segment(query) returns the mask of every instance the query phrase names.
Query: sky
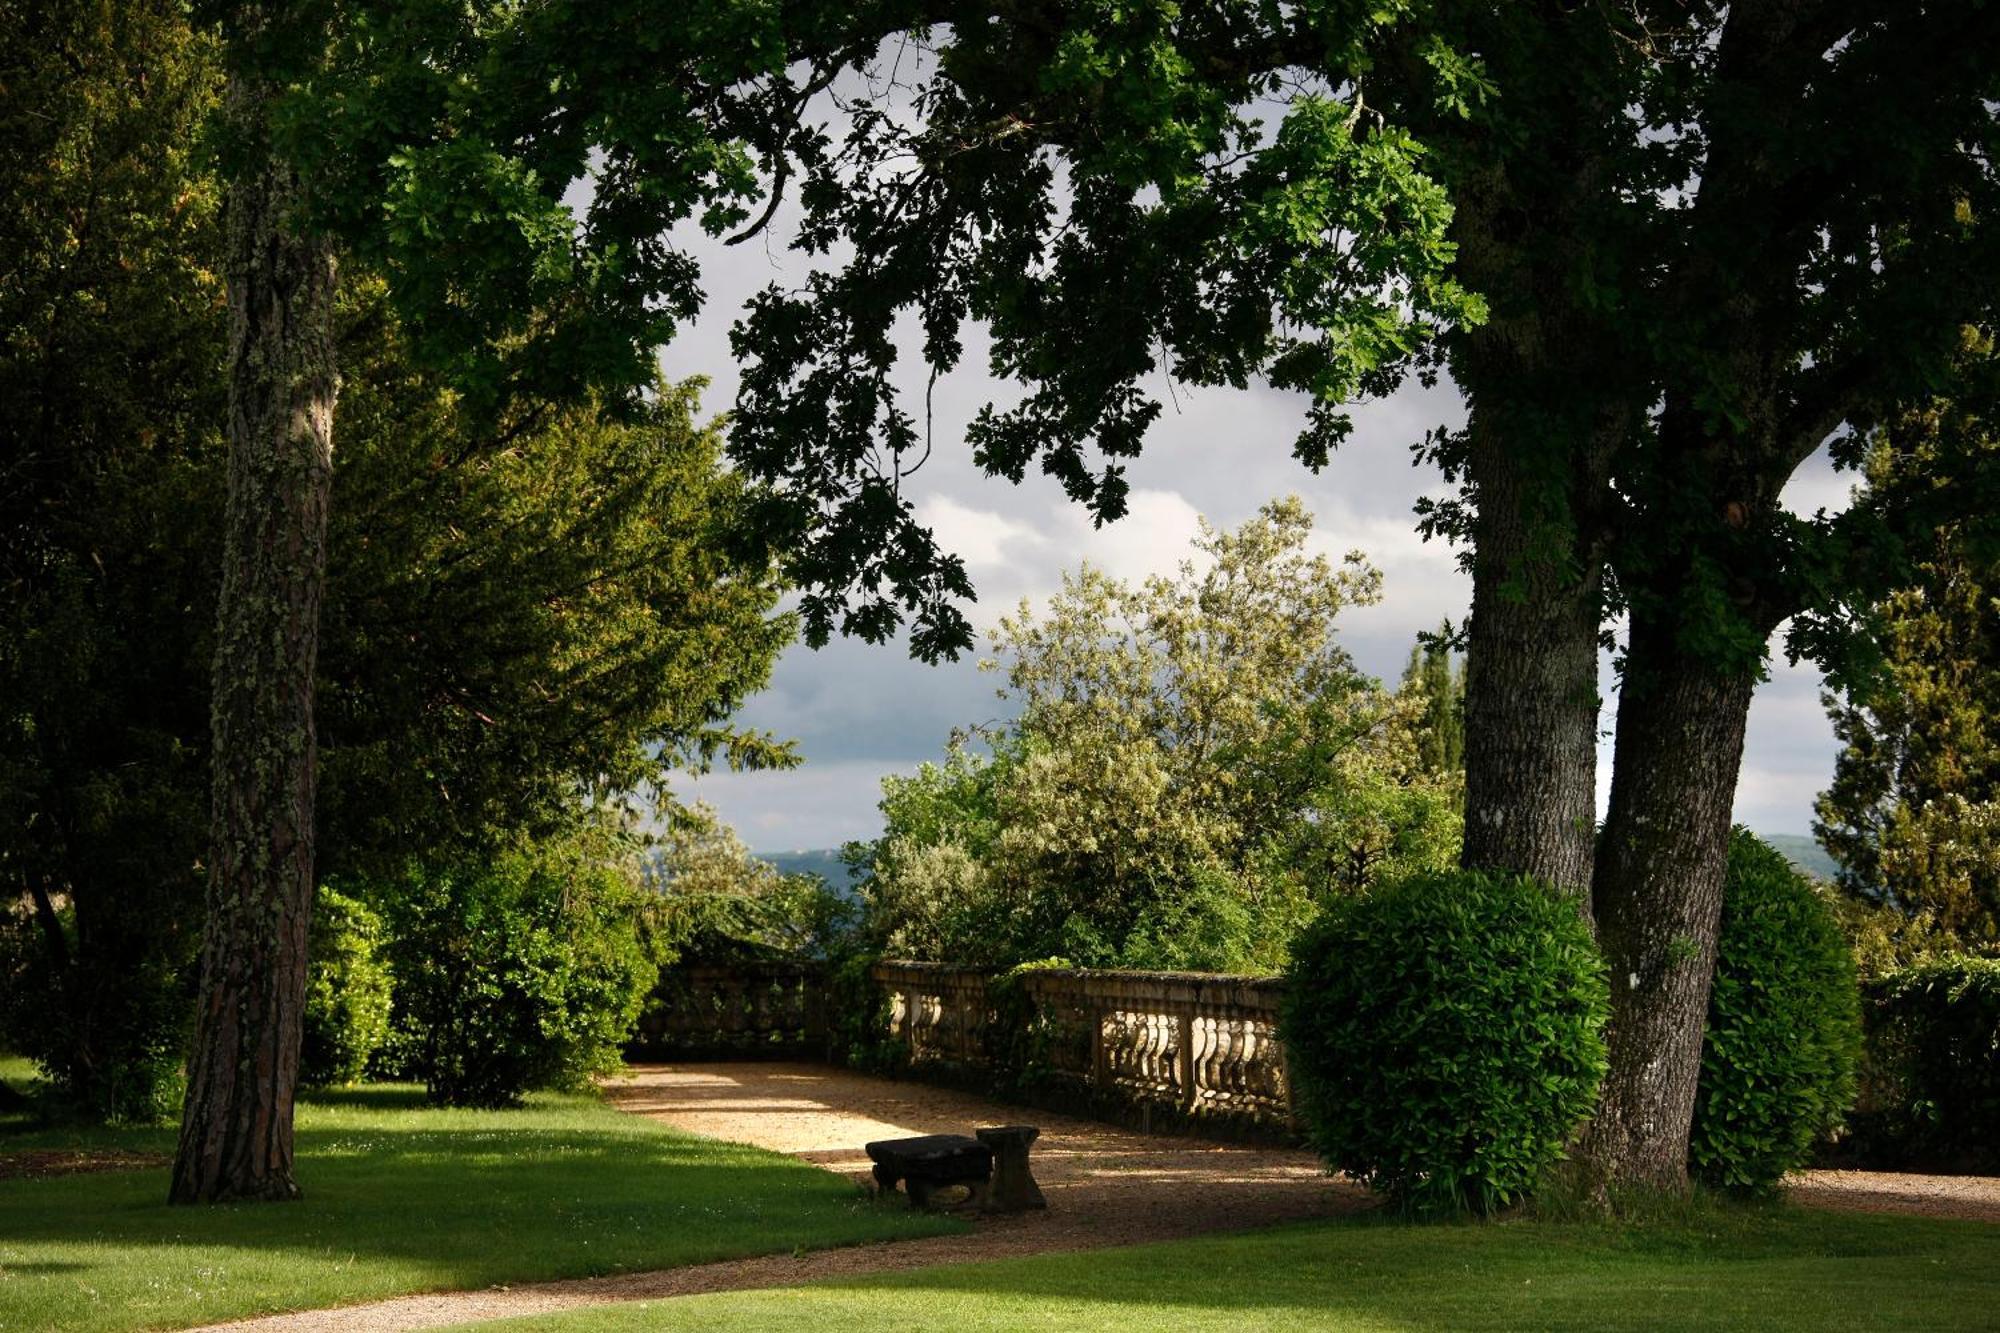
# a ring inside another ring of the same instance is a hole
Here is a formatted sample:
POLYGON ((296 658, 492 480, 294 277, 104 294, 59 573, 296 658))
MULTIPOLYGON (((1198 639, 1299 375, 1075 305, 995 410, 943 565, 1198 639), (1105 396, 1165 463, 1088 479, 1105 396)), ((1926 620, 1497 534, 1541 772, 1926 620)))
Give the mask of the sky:
MULTIPOLYGON (((1391 680, 1400 674, 1417 632, 1466 615, 1471 589, 1451 547, 1419 538, 1411 506, 1419 496, 1449 493, 1434 468, 1413 466, 1411 448, 1432 427, 1462 423, 1465 405, 1447 380, 1428 390, 1413 383, 1393 397, 1355 409, 1356 430, 1325 469, 1314 475, 1290 456, 1306 400, 1262 385, 1245 390, 1156 387, 1167 407, 1128 474, 1133 489, 1129 515, 1099 530, 1052 480, 1033 474, 1018 486, 981 474, 963 443, 963 427, 986 401, 1009 402, 1012 387, 988 377, 980 341, 969 335, 961 369, 938 383, 933 398, 934 455, 905 488, 943 546, 963 557, 979 598, 967 612, 982 631, 1025 598, 1041 602, 1059 587, 1062 574, 1086 561, 1125 579, 1171 570, 1186 556, 1200 516, 1221 527, 1236 526, 1273 497, 1297 493, 1314 512, 1316 541, 1330 555, 1361 549, 1386 576, 1382 603, 1344 613, 1338 635, 1364 670, 1391 680)), ((933 667, 910 659, 904 646, 837 639, 817 652, 799 643, 784 652, 769 688, 749 701, 738 720, 795 740, 804 763, 792 771, 713 774, 680 784, 680 793, 710 802, 757 852, 822 848, 878 834, 880 779, 940 756, 953 729, 1007 715, 975 656, 933 667)), ((1735 809, 1737 820, 1763 833, 1809 833, 1813 800, 1830 779, 1836 746, 1822 705, 1818 670, 1787 665, 1779 651, 1753 706, 1735 809)), ((662 362, 671 377, 706 376, 708 409, 726 412, 738 385, 727 334, 745 299, 768 283, 795 284, 806 262, 784 250, 786 210, 763 236, 731 248, 695 233, 678 239, 702 263, 709 298, 703 315, 664 351, 662 362)), ((1784 496, 1796 511, 1843 507, 1852 484, 1820 455, 1803 466, 1784 496)), ((1608 791, 1616 688, 1606 657, 1598 771, 1600 815, 1608 791)), ((900 340, 914 365, 915 336, 900 340)))

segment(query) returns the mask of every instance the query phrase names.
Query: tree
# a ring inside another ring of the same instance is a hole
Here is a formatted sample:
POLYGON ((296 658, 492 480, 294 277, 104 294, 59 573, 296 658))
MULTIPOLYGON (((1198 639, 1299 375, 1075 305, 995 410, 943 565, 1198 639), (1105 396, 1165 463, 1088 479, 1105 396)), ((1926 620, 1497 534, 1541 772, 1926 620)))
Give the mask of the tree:
MULTIPOLYGON (((162 1113, 188 1049, 209 759, 209 662, 226 471, 218 430, 226 386, 216 178, 199 155, 199 131, 220 87, 219 49, 175 7, 10 8, 7 50, 29 63, 9 73, 6 224, 16 229, 19 281, 6 287, 0 377, 8 442, 0 682, 6 704, 0 753, 0 869, 30 902, 6 920, 11 1042, 39 1058, 80 1111, 148 1119, 162 1113)), ((316 704, 324 765, 315 815, 320 876, 397 871, 410 856, 468 855, 574 826, 580 799, 600 803, 660 787, 675 768, 789 762, 785 747, 727 724, 790 636, 769 551, 746 531, 751 491, 719 468, 720 431, 698 426, 697 385, 661 385, 632 408, 524 400, 498 420, 471 412, 445 372, 426 367, 389 305, 383 283, 351 264, 335 302, 333 335, 343 386, 342 508, 331 521, 316 704)))
POLYGON ((1877 424, 1974 369, 1963 353, 1964 328, 1991 325, 1997 313, 1992 218, 2000 198, 1990 164, 2000 72, 1968 52, 2000 38, 1999 16, 1979 5, 1940 4, 1865 16, 1836 4, 1719 7, 1652 85, 1656 123, 1689 127, 1682 153, 1648 142, 1641 158, 1678 172, 1689 203, 1663 211, 1648 230, 1673 257, 1645 290, 1660 403, 1616 457, 1612 565, 1629 617, 1611 801, 1592 896, 1613 980, 1612 1070, 1585 1145, 1600 1175, 1639 1183, 1680 1184, 1713 958, 1730 819, 1751 696, 1773 632, 1791 617, 1790 653, 1813 658, 1837 677, 1851 669, 1868 605, 1901 559, 1901 538, 1953 512, 1978 513, 1976 458, 1946 485, 1811 519, 1788 514, 1779 496, 1796 467, 1823 447, 1851 466, 1877 424), (1909 116, 1881 113, 1921 86, 1909 116))
POLYGON ((741 702, 761 687, 795 627, 777 608, 781 582, 771 555, 747 528, 754 490, 722 468, 720 428, 698 424, 700 383, 658 384, 651 400, 613 419, 600 405, 524 407, 496 449, 483 423, 463 411, 441 377, 412 370, 410 347, 380 307, 381 287, 358 283, 345 344, 343 506, 332 525, 319 710, 325 745, 320 827, 325 875, 392 873, 411 856, 476 855, 499 843, 569 832, 583 807, 613 807, 642 797, 671 810, 670 775, 724 762, 738 769, 795 763, 789 746, 729 722, 741 702))
POLYGON ((25 910, 1 914, 14 964, 0 1007, 12 1045, 37 1058, 71 1111, 114 1119, 154 1119, 175 1099, 190 1006, 186 974, 198 943, 211 615, 219 496, 223 342, 217 190, 201 166, 203 126, 220 92, 212 41, 190 30, 177 4, 81 5, 27 3, 0 9, 0 334, 0 881, 25 910))
POLYGON ((1380 598, 1380 577, 1356 551, 1340 566, 1307 550, 1312 522, 1299 500, 1273 501, 1235 532, 1204 528, 1193 561, 1132 587, 1085 565, 1040 614, 1026 604, 999 624, 992 645, 1018 720, 993 736, 990 761, 957 746, 944 766, 885 782, 886 835, 876 850, 870 896, 893 948, 949 961, 1008 965, 1057 953, 1085 964, 1235 970, 1281 965, 1290 936, 1324 894, 1359 891, 1385 874, 1446 864, 1456 852, 1455 782, 1426 775, 1417 757, 1414 723, 1423 701, 1396 697, 1360 674, 1334 634, 1341 610, 1380 598))
POLYGON ((1025 405, 979 418, 971 442, 987 470, 1016 479, 1036 460, 1110 519, 1154 412, 1142 378, 1160 369, 1191 383, 1239 383, 1255 372, 1315 395, 1301 458, 1316 463, 1339 436, 1339 403, 1443 352, 1472 409, 1465 432, 1433 434, 1428 450, 1466 492, 1425 512, 1427 530, 1471 539, 1465 863, 1545 878, 1595 917, 1612 966, 1611 1070, 1585 1151, 1597 1176, 1619 1183, 1681 1188, 1730 816, 1748 706, 1773 630, 1792 619, 1791 650, 1839 671, 1851 662, 1857 607, 1895 559, 1893 530, 1945 509, 1977 510, 1964 488, 1899 515, 1882 508, 1814 520, 1786 513, 1778 497, 1792 472, 1823 445, 1851 464, 1871 425, 1957 374, 1960 329, 1993 322, 1994 66, 1983 58, 2000 17, 1980 3, 1939 3, 1878 13, 1819 1, 1634 9, 1441 3, 1367 9, 1331 4, 1186 13, 1166 4, 1079 10, 954 34, 917 98, 922 124, 867 117, 805 192, 807 249, 846 235, 855 258, 801 294, 769 293, 745 321, 742 458, 824 512, 826 559, 808 577, 836 583, 907 566, 927 549, 867 475, 872 444, 897 457, 920 442, 893 402, 884 330, 899 307, 921 315, 932 368, 954 365, 964 318, 991 323, 996 371, 1028 382, 1025 405), (1608 611, 1628 611, 1616 775, 1600 854, 1593 819, 1597 655, 1608 611), (894 557, 873 565, 834 558, 871 522, 894 557), (1400 287, 1391 312, 1368 305, 1355 276, 1400 287), (1256 98, 1284 103, 1276 129, 1247 125, 1256 98), (832 417, 842 433, 809 446, 803 425, 832 417), (1054 197, 1059 162, 1074 198, 1054 197), (1109 461, 1093 478, 1086 443, 1109 461))
POLYGON ((701 961, 735 960, 747 957, 829 958, 843 949, 854 932, 858 913, 853 901, 829 888, 818 875, 781 873, 776 866, 753 855, 735 832, 705 803, 697 802, 671 817, 645 867, 646 886, 654 892, 643 918, 651 938, 679 957, 701 961))
POLYGON ((652 352, 700 302, 692 266, 662 239, 674 224, 696 216, 715 232, 742 223, 757 182, 745 137, 781 156, 788 130, 779 114, 798 96, 785 72, 793 61, 835 56, 853 17, 712 3, 491 11, 382 1, 338 9, 309 0, 244 0, 214 6, 225 37, 227 279, 230 301, 229 491, 213 685, 213 814, 201 1000, 172 1198, 181 1202, 295 1197, 291 1127, 310 902, 317 770, 313 687, 324 579, 337 373, 332 333, 336 254, 342 246, 386 275, 406 327, 423 331, 426 356, 452 373, 472 410, 497 420, 529 388, 572 401, 597 388, 629 403, 653 382, 652 352), (596 188, 581 227, 564 196, 586 176, 596 188))
MULTIPOLYGON (((1981 552, 1970 521, 1937 527, 1918 552, 1915 581, 1890 593, 1877 607, 1886 668, 1878 677, 1825 700, 1842 746, 1830 788, 1818 798, 1815 832, 1840 865, 1838 883, 1851 896, 1928 928, 1936 944, 1991 951, 2000 947, 2000 590, 2000 562, 1981 552)), ((1872 451, 1867 474, 1872 491, 1894 488, 1901 477, 1923 472, 1940 430, 1983 436, 1981 423, 1943 404, 1907 418, 1872 451)), ((1978 446, 1990 451, 1997 446, 1988 436, 1978 446)))
POLYGON ((1417 725, 1420 762, 1427 772, 1442 775, 1464 770, 1464 710, 1465 670, 1462 659, 1454 670, 1451 648, 1452 632, 1447 620, 1434 635, 1426 636, 1414 646, 1402 679, 1402 691, 1419 693, 1424 701, 1423 716, 1417 725))
POLYGON ((225 274, 230 309, 227 441, 230 462, 211 694, 213 784, 201 984, 183 1125, 169 1195, 174 1202, 296 1198, 291 1127, 306 982, 306 942, 313 887, 317 741, 313 700, 332 470, 333 411, 338 381, 333 338, 335 251, 330 239, 300 227, 306 196, 297 167, 270 142, 271 115, 287 86, 310 75, 330 16, 317 4, 248 4, 231 12, 221 128, 233 156, 225 196, 225 274))

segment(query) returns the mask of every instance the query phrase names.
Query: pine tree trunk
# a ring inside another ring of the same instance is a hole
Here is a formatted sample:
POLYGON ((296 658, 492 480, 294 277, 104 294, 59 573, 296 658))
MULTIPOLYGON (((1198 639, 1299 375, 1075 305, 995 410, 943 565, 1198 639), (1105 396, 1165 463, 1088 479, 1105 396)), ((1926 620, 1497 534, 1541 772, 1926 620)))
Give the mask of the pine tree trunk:
MULTIPOLYGON (((293 1110, 305 989, 305 949, 312 894, 316 747, 313 696, 331 473, 331 435, 337 377, 331 327, 335 266, 330 244, 295 231, 300 182, 289 165, 264 152, 232 180, 227 201, 227 281, 231 311, 228 438, 229 488, 213 690, 212 848, 195 1043, 171 1197, 174 1202, 293 1198, 293 1110)), ((229 85, 227 113, 255 149, 274 89, 253 76, 237 74, 229 85)))
POLYGON ((1466 820, 1461 862, 1467 867, 1530 873, 1575 896, 1587 912, 1594 854, 1598 642, 1602 576, 1596 564, 1576 556, 1585 543, 1569 530, 1535 522, 1535 479, 1526 475, 1531 453, 1474 408, 1469 468, 1478 490, 1473 602, 1468 635, 1464 749, 1466 820))
POLYGON ((1618 717, 1611 804, 1598 857, 1593 895, 1599 936, 1611 972, 1610 1064, 1596 1116, 1585 1131, 1579 1159, 1586 1181, 1595 1188, 1685 1189, 1688 1146, 1716 951, 1729 832, 1754 681, 1746 675, 1723 675, 1674 647, 1667 629, 1640 623, 1636 615, 1618 717))

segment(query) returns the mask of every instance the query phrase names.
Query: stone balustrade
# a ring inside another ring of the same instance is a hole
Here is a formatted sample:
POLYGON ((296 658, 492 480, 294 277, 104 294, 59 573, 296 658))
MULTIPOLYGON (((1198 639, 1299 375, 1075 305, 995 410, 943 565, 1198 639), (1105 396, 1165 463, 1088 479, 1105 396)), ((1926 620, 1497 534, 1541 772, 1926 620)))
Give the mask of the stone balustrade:
POLYGON ((1283 985, 1274 978, 1070 969, 1030 969, 1002 982, 996 973, 936 964, 885 962, 872 975, 890 998, 890 1029, 918 1072, 930 1064, 991 1073, 1008 1052, 1032 1051, 1033 1078, 1080 1094, 1096 1105, 1123 1104, 1150 1120, 1154 1108, 1169 1109, 1190 1120, 1225 1119, 1273 1129, 1290 1128, 1290 1114, 1282 1050, 1276 1030, 1283 985), (1018 986, 1018 999, 1002 1007, 1000 985, 1018 986))
POLYGON ((726 964, 699 964, 668 967, 648 1000, 628 1051, 642 1059, 824 1058, 828 1050, 825 969, 811 962, 758 961, 726 964))

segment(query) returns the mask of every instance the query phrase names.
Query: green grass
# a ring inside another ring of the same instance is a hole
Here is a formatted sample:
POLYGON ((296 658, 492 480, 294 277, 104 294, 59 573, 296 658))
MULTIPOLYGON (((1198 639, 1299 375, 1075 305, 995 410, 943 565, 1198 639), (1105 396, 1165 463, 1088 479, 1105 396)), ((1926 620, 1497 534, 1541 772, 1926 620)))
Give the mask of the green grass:
MULTIPOLYGON (((37 1066, 27 1058, 0 1052, 0 1083, 19 1093, 31 1095, 37 1091, 41 1080, 37 1066)), ((31 1125, 32 1119, 29 1114, 0 1106, 0 1137, 31 1125)))
MULTIPOLYGON (((414 1292, 667 1267, 734 1257, 935 1233, 958 1225, 873 1204, 840 1178, 781 1155, 668 1130, 586 1097, 538 1096, 520 1110, 489 1112, 430 1110, 414 1088, 374 1087, 300 1104, 298 1175, 307 1198, 299 1204, 169 1208, 166 1169, 0 1182, 0 1329, 116 1330, 190 1325, 254 1313, 342 1304, 414 1292)), ((171 1129, 0 1132, 0 1153, 38 1147, 93 1146, 172 1152, 171 1129)))
POLYGON ((1490 1330, 1542 1329, 1957 1330, 2000 1328, 2000 1227, 1977 1223, 1819 1213, 1780 1208, 1717 1208, 1700 1225, 1619 1226, 1522 1222, 1425 1227, 1366 1220, 1294 1226, 1228 1237, 925 1270, 810 1287, 723 1294, 594 1309, 479 1326, 570 1333, 622 1333, 646 1329, 761 1330, 1086 1329, 1093 1333, 1150 1333, 1157 1329, 1490 1330))

